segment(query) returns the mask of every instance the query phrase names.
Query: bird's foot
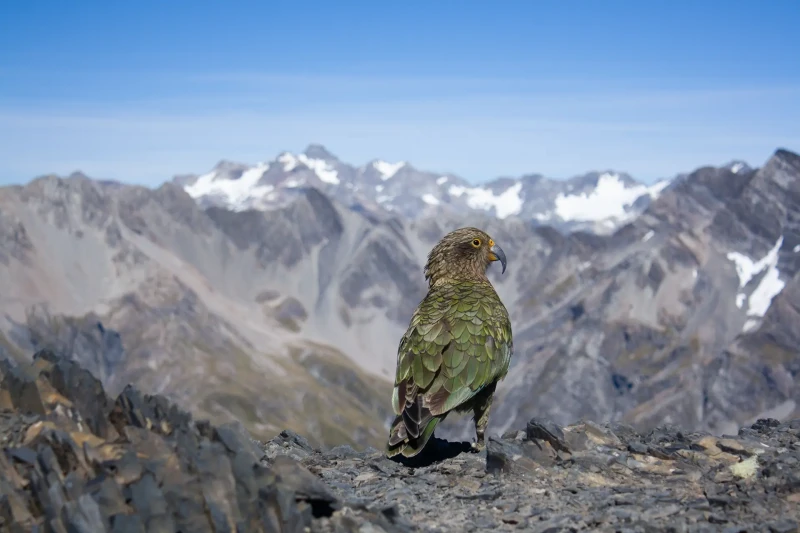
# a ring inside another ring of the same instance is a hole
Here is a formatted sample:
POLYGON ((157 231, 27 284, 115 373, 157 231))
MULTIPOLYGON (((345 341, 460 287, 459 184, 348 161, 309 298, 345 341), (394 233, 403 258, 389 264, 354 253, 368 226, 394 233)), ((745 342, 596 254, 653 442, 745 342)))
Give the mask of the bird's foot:
POLYGON ((470 451, 474 453, 480 453, 485 447, 485 443, 482 441, 478 442, 472 442, 471 445, 471 449, 470 451))

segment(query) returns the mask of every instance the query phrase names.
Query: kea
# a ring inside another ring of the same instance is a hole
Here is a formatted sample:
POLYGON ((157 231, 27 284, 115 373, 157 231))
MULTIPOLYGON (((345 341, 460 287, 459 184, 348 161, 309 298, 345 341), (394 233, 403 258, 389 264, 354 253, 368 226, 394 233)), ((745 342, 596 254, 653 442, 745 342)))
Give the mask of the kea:
POLYGON ((444 236, 430 251, 424 270, 429 290, 412 315, 409 326, 399 343, 392 404, 396 417, 391 426, 386 451, 388 457, 399 455, 412 457, 420 453, 432 435, 438 423, 451 412, 473 413, 477 440, 472 445, 474 452, 485 448, 484 438, 495 388, 507 373, 513 350, 511 325, 507 311, 485 273, 492 261, 500 261, 503 274, 506 268, 506 254, 484 231, 471 227, 458 229, 444 236))

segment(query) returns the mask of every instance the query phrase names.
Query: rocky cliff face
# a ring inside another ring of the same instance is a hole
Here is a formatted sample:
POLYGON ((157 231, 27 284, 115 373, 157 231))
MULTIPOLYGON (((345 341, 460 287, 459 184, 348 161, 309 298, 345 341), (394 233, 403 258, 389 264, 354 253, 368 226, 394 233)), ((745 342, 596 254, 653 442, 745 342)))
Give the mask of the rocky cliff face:
POLYGON ((481 455, 463 451, 469 444, 434 441, 426 454, 406 463, 390 461, 374 448, 356 450, 349 446, 317 449, 296 433, 284 431, 268 442, 254 441, 238 423, 215 425, 194 418, 162 397, 147 395, 130 386, 115 397, 107 395, 100 382, 75 362, 45 351, 35 354, 32 364, 16 368, 0 362, 0 531, 142 532, 147 531, 335 532, 482 531, 797 531, 800 520, 800 421, 761 420, 731 436, 715 436, 663 426, 641 434, 622 424, 599 425, 586 420, 563 428, 545 419, 534 419, 500 437, 492 437, 481 455))

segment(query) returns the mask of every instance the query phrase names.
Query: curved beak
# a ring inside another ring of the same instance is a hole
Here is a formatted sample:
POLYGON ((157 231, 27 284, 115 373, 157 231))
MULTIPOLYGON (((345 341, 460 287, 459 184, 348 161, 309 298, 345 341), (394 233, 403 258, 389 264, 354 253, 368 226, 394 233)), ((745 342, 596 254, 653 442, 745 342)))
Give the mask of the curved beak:
POLYGON ((506 269, 506 256, 504 252, 500 246, 495 243, 490 249, 489 257, 491 261, 500 261, 502 266, 502 273, 504 273, 506 269))

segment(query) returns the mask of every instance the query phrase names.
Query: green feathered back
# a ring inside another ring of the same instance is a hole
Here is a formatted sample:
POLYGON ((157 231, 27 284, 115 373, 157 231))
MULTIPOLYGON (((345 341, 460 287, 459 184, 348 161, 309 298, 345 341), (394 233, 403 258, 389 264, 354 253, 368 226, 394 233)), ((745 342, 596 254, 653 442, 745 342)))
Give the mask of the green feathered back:
POLYGON ((507 311, 489 281, 484 279, 453 279, 433 284, 413 315, 409 327, 400 342, 392 405, 397 417, 392 425, 387 450, 389 456, 400 454, 410 457, 419 453, 433 433, 436 424, 452 411, 466 411, 472 408, 470 401, 483 389, 505 377, 513 350, 511 326, 507 311))

